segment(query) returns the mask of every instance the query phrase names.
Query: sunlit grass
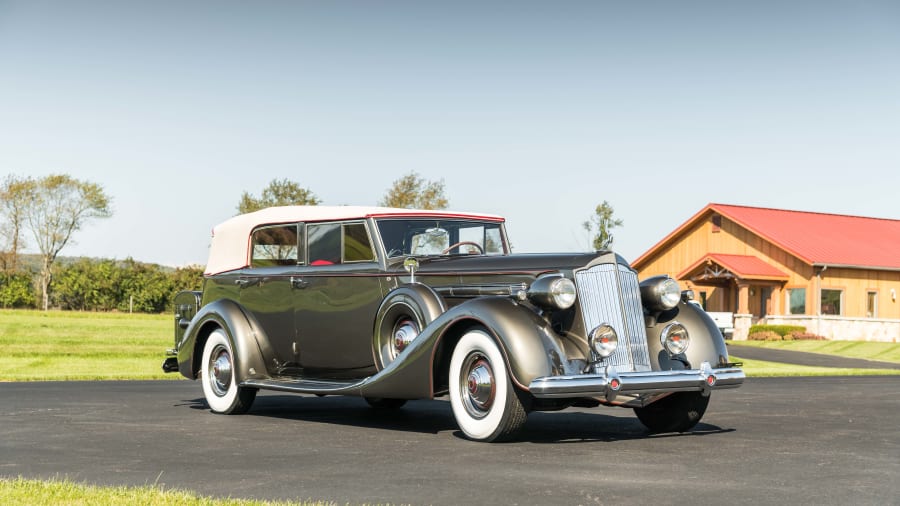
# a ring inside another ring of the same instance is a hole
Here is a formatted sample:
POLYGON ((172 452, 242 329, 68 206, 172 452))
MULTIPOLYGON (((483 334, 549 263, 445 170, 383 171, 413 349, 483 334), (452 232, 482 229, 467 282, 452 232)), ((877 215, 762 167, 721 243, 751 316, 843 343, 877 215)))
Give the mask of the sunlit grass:
POLYGON ((32 506, 43 505, 90 506, 113 506, 137 504, 155 506, 281 506, 285 505, 322 506, 336 504, 329 502, 314 501, 292 502, 280 502, 234 499, 216 499, 200 496, 189 491, 167 490, 152 486, 136 487, 102 487, 75 483, 65 480, 42 481, 17 478, 15 479, 0 479, 0 504, 32 506))
POLYGON ((742 369, 748 377, 781 377, 804 376, 853 376, 876 375, 900 375, 900 370, 888 369, 833 368, 829 367, 807 366, 757 360, 744 359, 734 355, 729 355, 731 360, 742 363, 742 369))
POLYGON ((3 366, 0 370, 0 381, 151 379, 179 379, 180 375, 163 373, 161 369, 165 349, 173 347, 173 316, 117 313, 95 313, 52 311, 1 310, 0 315, 0 347, 3 351, 3 366))
POLYGON ((845 357, 900 363, 900 343, 893 343, 858 341, 822 341, 796 340, 794 341, 732 341, 735 345, 765 348, 826 354, 845 357))

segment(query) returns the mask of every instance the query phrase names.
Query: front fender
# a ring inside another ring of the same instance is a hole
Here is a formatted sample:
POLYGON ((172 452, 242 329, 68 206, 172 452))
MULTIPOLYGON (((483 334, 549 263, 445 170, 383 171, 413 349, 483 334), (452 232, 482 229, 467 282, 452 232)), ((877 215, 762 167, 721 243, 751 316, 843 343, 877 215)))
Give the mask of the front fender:
POLYGON ((179 371, 182 375, 190 379, 196 379, 199 373, 203 347, 209 334, 217 328, 223 329, 231 341, 234 353, 236 381, 240 382, 245 380, 265 378, 266 371, 264 358, 257 338, 260 328, 254 317, 233 300, 221 299, 203 306, 192 319, 177 347, 177 356, 179 371))
POLYGON ((461 336, 474 325, 484 327, 497 340, 513 380, 519 387, 525 389, 533 379, 561 373, 561 363, 565 356, 561 344, 546 321, 528 308, 506 297, 485 297, 467 301, 450 309, 436 319, 390 364, 362 387, 362 396, 375 397, 430 398, 445 389, 446 374, 453 348, 461 336))
POLYGON ((674 321, 681 323, 689 332, 691 343, 684 356, 693 368, 697 368, 703 362, 708 362, 714 367, 721 367, 728 363, 728 353, 724 339, 715 322, 705 311, 693 304, 681 302, 675 308, 659 315, 656 324, 647 329, 647 334, 652 370, 679 370, 685 368, 685 364, 677 360, 672 360, 661 344, 660 336, 665 326, 674 321))

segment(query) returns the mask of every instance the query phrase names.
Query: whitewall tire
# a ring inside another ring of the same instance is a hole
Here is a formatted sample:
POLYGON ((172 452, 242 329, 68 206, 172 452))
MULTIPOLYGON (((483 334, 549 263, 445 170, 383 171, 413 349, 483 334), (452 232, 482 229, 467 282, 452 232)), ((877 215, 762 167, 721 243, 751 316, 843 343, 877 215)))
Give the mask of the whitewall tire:
POLYGON ((503 355, 494 340, 483 329, 474 329, 467 332, 460 340, 454 349, 451 360, 449 372, 449 389, 451 405, 454 416, 462 432, 472 440, 488 442, 506 439, 513 435, 525 422, 526 414, 508 374, 503 355))
POLYGON ((237 414, 246 412, 252 404, 258 389, 239 387, 235 377, 235 359, 231 342, 223 330, 217 329, 210 334, 204 346, 202 357, 200 377, 205 398, 211 410, 216 413, 227 414, 237 414))

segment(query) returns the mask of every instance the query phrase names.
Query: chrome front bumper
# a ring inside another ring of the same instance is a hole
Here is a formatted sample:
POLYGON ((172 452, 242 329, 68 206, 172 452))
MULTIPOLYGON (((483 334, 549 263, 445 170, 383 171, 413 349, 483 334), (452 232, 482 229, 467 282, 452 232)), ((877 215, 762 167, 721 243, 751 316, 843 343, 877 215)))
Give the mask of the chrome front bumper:
POLYGON ((672 371, 624 372, 619 373, 611 366, 602 374, 589 374, 573 376, 552 376, 537 378, 530 383, 529 390, 536 398, 544 398, 604 397, 608 401, 613 401, 617 395, 624 394, 630 395, 657 394, 684 391, 698 391, 706 393, 712 390, 737 388, 744 382, 745 374, 741 369, 734 367, 713 369, 708 362, 702 362, 700 369, 672 371))

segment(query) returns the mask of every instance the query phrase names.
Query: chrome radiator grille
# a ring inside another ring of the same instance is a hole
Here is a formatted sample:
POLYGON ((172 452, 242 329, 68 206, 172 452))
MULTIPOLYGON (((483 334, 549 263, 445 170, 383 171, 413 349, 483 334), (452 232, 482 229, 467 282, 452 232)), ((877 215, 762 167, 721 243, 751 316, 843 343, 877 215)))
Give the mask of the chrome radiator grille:
POLYGON ((581 310, 587 332, 604 323, 611 325, 616 331, 619 337, 619 344, 617 350, 601 365, 614 365, 618 371, 650 371, 649 353, 637 275, 627 267, 616 264, 601 264, 576 273, 575 278, 581 310))

